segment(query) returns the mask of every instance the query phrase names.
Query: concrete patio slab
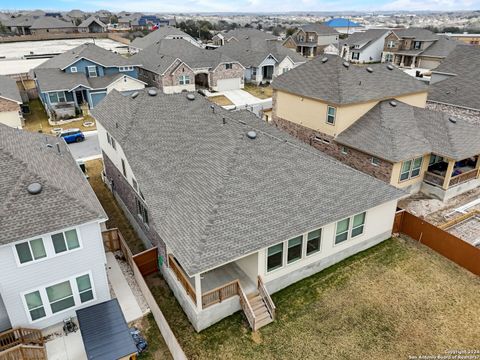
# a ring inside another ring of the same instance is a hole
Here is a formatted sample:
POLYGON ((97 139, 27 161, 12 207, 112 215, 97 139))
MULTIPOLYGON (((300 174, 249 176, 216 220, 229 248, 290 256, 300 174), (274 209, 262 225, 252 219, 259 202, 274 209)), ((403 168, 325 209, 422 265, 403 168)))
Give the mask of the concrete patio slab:
POLYGON ((82 338, 80 330, 76 332, 70 334, 67 336, 60 336, 46 342, 46 347, 47 355, 49 360, 88 360, 86 355, 82 338))

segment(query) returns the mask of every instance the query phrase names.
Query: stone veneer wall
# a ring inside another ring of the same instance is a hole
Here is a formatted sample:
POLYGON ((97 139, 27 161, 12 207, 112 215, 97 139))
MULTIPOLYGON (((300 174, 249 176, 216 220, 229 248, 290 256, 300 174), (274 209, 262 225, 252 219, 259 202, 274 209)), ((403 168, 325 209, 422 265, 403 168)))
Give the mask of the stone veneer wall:
POLYGON ((443 104, 431 101, 427 101, 426 108, 431 110, 444 112, 454 116, 462 118, 471 123, 476 125, 480 125, 480 110, 475 110, 467 109, 452 105, 443 104))
POLYGON ((217 87, 217 81, 219 80, 237 78, 242 78, 243 80, 244 74, 244 68, 240 64, 236 63, 232 63, 232 69, 226 69, 225 64, 221 64, 217 67, 215 71, 210 71, 211 74, 209 79, 209 83, 210 87, 217 87))
POLYGON ((124 210, 128 211, 127 216, 131 222, 134 221, 132 225, 139 235, 140 237, 145 238, 146 237, 152 246, 158 247, 159 255, 163 256, 164 262, 165 264, 166 254, 166 245, 155 230, 155 225, 150 212, 149 213, 149 226, 147 226, 137 217, 136 198, 140 199, 135 191, 116 167, 104 152, 102 152, 104 163, 104 167, 106 176, 112 185, 112 189, 115 195, 119 197, 122 203, 124 210))
POLYGON ((139 68, 138 79, 142 81, 146 82, 149 87, 156 87, 160 89, 162 89, 162 83, 159 75, 154 73, 154 72, 149 71, 142 68, 139 68))

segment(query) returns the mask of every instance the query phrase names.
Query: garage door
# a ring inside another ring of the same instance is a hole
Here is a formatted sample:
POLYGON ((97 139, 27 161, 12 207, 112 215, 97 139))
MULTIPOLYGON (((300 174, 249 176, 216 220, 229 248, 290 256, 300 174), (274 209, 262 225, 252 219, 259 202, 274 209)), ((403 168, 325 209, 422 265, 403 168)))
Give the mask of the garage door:
POLYGON ((241 78, 234 78, 230 79, 226 79, 218 80, 217 83, 217 91, 221 91, 232 90, 240 89, 241 85, 241 78))

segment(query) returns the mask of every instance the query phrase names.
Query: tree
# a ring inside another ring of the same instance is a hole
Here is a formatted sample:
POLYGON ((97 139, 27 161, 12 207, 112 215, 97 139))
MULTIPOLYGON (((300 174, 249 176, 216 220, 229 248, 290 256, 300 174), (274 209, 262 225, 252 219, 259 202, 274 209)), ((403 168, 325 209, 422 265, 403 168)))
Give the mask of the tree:
POLYGON ((113 14, 114 15, 111 15, 109 20, 110 22, 110 24, 116 24, 118 23, 118 19, 117 15, 113 14))
POLYGON ((286 36, 289 37, 287 36, 292 36, 297 30, 297 28, 291 27, 287 29, 286 32, 286 36))
POLYGON ((252 28, 252 25, 248 23, 247 23, 243 26, 246 28, 252 28))
POLYGON ((257 24, 257 28, 258 30, 262 30, 263 27, 262 24, 258 23, 260 24, 257 24))

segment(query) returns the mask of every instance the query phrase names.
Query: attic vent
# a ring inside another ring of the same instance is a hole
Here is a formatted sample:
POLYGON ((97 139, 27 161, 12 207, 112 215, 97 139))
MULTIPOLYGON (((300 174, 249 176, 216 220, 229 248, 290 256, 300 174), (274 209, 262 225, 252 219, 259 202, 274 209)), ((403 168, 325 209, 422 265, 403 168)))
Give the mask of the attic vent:
POLYGON ((328 57, 323 57, 321 60, 322 63, 326 63, 328 61, 328 57))
POLYGON ((148 91, 148 95, 153 97, 157 95, 157 91, 153 89, 149 89, 148 91))
POLYGON ((139 95, 139 92, 137 91, 131 94, 131 98, 134 99, 139 95))
POLYGON ((195 100, 195 95, 192 93, 188 93, 186 96, 187 99, 191 101, 195 100))
POLYGON ((366 68, 367 72, 372 73, 373 73, 373 68, 369 67, 366 68))
POLYGON ((247 133, 247 137, 250 139, 254 139, 258 136, 257 135, 255 131, 248 131, 247 133))
POLYGON ((392 70, 394 69, 394 66, 392 64, 388 64, 387 67, 387 69, 392 70))
POLYGON ((449 117, 449 121, 454 124, 458 123, 457 122, 457 120, 455 118, 451 117, 449 117))
POLYGON ((28 185, 27 190, 29 194, 34 195, 39 194, 42 190, 42 186, 40 183, 36 183, 36 182, 28 185))
POLYGON ((396 107, 397 106, 397 102, 393 100, 392 99, 389 103, 392 107, 396 107))
POLYGON ((350 64, 349 62, 345 61, 344 63, 343 61, 343 65, 345 68, 349 68, 350 64))

